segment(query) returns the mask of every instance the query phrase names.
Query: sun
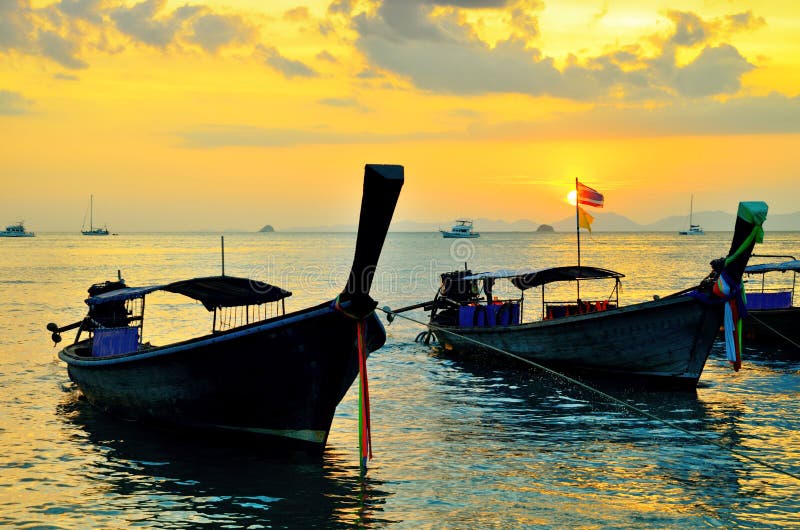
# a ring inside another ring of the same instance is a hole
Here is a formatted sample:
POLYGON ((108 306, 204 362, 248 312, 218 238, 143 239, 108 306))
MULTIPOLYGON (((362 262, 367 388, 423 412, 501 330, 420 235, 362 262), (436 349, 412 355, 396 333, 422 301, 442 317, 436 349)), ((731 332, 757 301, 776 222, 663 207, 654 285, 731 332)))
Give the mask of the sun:
POLYGON ((576 190, 571 190, 567 195, 566 199, 568 203, 572 205, 576 205, 576 196, 577 194, 576 190))

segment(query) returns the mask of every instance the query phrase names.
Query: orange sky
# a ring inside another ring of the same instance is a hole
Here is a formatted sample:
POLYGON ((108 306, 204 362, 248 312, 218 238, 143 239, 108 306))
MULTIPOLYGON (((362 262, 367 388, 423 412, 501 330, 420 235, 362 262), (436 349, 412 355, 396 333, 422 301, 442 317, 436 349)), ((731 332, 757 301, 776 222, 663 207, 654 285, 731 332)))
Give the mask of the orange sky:
POLYGON ((10 0, 0 6, 0 224, 23 219, 30 230, 78 230, 93 192, 96 220, 115 231, 232 229, 255 230, 267 222, 279 228, 356 222, 364 163, 398 163, 406 166, 406 183, 395 219, 440 222, 461 216, 554 222, 572 214, 564 198, 577 177, 606 195, 606 209, 645 224, 669 215, 686 215, 691 193, 696 211, 721 210, 733 213, 739 200, 767 200, 773 213, 798 212, 800 161, 800 53, 796 46, 800 17, 795 1, 752 2, 720 0, 675 1, 419 0, 235 1, 10 0))

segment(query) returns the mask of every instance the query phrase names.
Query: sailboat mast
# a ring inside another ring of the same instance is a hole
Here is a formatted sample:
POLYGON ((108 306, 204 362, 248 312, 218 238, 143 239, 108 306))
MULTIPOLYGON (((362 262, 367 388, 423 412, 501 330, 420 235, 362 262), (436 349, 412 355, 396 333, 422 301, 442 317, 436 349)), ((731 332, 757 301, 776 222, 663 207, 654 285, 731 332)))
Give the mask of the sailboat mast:
POLYGON ((693 219, 693 193, 690 197, 690 228, 692 227, 693 219))
POLYGON ((90 195, 90 231, 93 231, 93 195, 90 195))

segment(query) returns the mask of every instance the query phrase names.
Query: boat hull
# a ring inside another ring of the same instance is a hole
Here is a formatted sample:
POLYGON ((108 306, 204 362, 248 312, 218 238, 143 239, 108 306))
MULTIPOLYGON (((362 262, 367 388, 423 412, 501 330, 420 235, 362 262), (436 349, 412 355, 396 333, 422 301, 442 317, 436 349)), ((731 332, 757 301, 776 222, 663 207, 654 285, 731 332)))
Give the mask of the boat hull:
POLYGON ((800 306, 782 309, 758 310, 748 310, 748 315, 743 322, 743 332, 745 339, 758 343, 782 346, 800 351, 800 331, 800 306))
POLYGON ((493 352, 471 341, 478 341, 558 371, 608 379, 621 384, 633 386, 658 384, 663 386, 694 388, 702 372, 722 320, 722 306, 705 304, 689 296, 684 295, 601 312, 504 327, 483 328, 445 327, 431 329, 445 349, 461 353, 483 355, 493 352))
MULTIPOLYGON (((94 358, 77 354, 82 350, 86 353, 91 345, 85 340, 65 348, 58 356, 68 364, 68 374, 90 403, 119 417, 152 423, 261 437, 276 444, 319 453, 325 446, 335 410, 358 374, 356 323, 324 303, 316 307, 267 321, 167 346, 142 349, 136 353, 104 358, 94 358)), ((385 331, 375 315, 367 317, 367 350, 374 351, 385 343, 385 331)))
POLYGON ((4 232, 0 232, 0 237, 35 237, 35 233, 29 232, 20 233, 4 232))
POLYGON ((440 231, 444 239, 445 238, 476 238, 480 237, 480 233, 461 234, 451 233, 453 232, 440 231))

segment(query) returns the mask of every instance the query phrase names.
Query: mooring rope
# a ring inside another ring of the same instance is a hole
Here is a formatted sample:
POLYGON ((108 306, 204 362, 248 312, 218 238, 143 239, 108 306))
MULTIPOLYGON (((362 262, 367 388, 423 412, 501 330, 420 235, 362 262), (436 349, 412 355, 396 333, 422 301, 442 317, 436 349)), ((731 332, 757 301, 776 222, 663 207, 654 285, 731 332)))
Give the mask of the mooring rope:
POLYGON ((748 312, 748 317, 751 318, 762 325, 766 328, 785 340, 800 350, 800 344, 799 344, 788 337, 784 335, 774 328, 770 326, 760 319, 758 317, 754 316, 752 312, 748 312))
POLYGON ((433 330, 442 331, 466 340, 484 348, 512 358, 535 367, 587 390, 623 407, 633 411, 655 421, 682 432, 704 443, 710 444, 779 473, 800 481, 800 475, 797 474, 765 461, 747 454, 701 435, 646 411, 567 375, 515 354, 452 331, 446 330, 433 324, 423 322, 399 313, 393 313, 389 308, 377 308, 388 315, 399 316, 405 319, 433 330))

